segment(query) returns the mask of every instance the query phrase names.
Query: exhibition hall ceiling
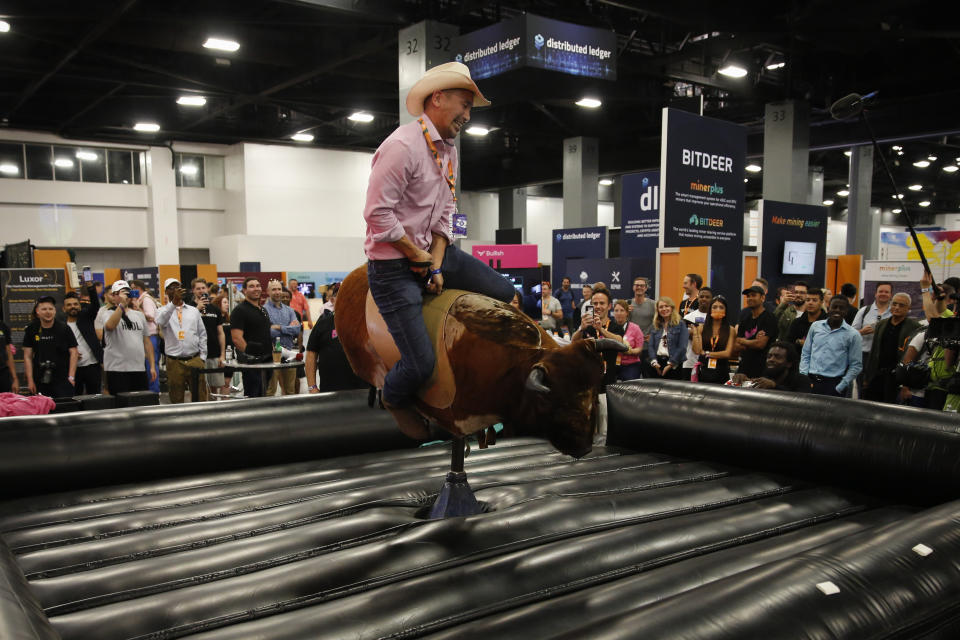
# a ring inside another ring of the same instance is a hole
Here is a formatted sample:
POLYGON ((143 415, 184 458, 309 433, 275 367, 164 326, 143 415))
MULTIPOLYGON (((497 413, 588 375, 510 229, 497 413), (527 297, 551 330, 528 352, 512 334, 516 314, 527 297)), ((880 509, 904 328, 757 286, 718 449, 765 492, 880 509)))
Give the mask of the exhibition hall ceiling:
MULTIPOLYGON (((241 141, 312 145, 344 149, 372 150, 398 125, 398 30, 427 18, 453 25, 463 34, 527 13, 615 31, 618 46, 617 81, 597 80, 537 69, 515 70, 482 83, 494 106, 474 113, 473 120, 490 130, 485 137, 464 136, 463 187, 474 190, 558 182, 562 177, 561 142, 567 137, 588 136, 599 138, 601 175, 658 167, 662 107, 690 108, 702 98, 704 115, 741 123, 750 131, 749 154, 762 165, 764 105, 786 99, 803 99, 811 105, 811 164, 825 168, 825 196, 841 208, 847 169, 844 147, 869 139, 861 122, 832 120, 829 104, 849 93, 880 92, 869 114, 909 203, 929 202, 928 212, 960 211, 960 172, 943 170, 960 162, 960 90, 943 72, 960 64, 960 34, 944 29, 942 3, 883 0, 867 3, 813 1, 716 3, 691 0, 537 0, 502 2, 455 0, 0 0, 0 25, 0 127, 48 131, 76 139, 158 144, 174 140, 232 144, 241 141), (233 52, 203 47, 210 37, 234 41, 240 46, 233 52), (729 78, 716 72, 733 61, 748 71, 743 78, 729 78), (574 103, 588 94, 603 101, 598 109, 583 109, 574 103), (135 131, 138 121, 160 124, 158 133, 135 131), (181 97, 204 98, 203 105, 177 104, 181 97), (349 119, 357 110, 373 116, 369 123, 349 119), (296 132, 314 136, 309 143, 290 140, 296 132)), ((879 165, 874 176, 874 205, 889 208, 894 196, 879 165)), ((762 172, 749 177, 747 199, 761 197, 762 172)))

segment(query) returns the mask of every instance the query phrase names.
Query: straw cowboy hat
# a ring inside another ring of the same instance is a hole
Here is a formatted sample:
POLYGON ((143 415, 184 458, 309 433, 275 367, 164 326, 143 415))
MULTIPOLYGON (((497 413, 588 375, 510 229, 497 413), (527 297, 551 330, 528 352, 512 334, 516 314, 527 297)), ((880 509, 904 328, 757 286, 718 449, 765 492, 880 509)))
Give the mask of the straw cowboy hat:
POLYGON ((410 90, 405 101, 407 111, 414 116, 420 116, 423 112, 423 102, 436 90, 463 89, 473 92, 474 96, 473 107, 489 106, 491 103, 482 94, 470 75, 469 67, 459 62, 449 62, 429 69, 415 84, 410 90))

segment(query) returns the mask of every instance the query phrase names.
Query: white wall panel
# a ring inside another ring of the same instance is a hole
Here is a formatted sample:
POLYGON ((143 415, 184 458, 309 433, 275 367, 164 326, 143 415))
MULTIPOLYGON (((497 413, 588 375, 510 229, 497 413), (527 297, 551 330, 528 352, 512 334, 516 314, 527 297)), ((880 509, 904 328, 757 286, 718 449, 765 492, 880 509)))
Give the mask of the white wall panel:
POLYGON ((468 239, 493 243, 495 239, 499 223, 499 197, 497 193, 477 192, 463 192, 460 196, 460 210, 466 213, 468 217, 468 239))
POLYGON ((102 271, 107 268, 123 268, 140 266, 144 264, 144 249, 117 249, 98 248, 94 249, 77 249, 75 253, 78 270, 84 266, 90 266, 93 271, 102 271))
POLYGON ((138 209, 61 205, 28 205, 0 204, 0 228, 3 242, 14 242, 29 238, 36 246, 68 248, 115 246, 127 248, 143 248, 147 246, 146 209, 138 209))
POLYGON ((365 235, 365 225, 362 217, 372 153, 253 144, 244 144, 244 170, 246 209, 246 233, 253 235, 269 235, 288 236, 300 233, 340 237, 356 237, 365 235))
POLYGON ((179 244, 181 249, 202 249, 209 250, 212 239, 225 233, 226 216, 223 211, 183 209, 177 211, 179 244))
POLYGON ((289 236, 268 235, 264 236, 242 235, 213 237, 210 248, 210 260, 222 271, 236 271, 241 261, 259 261, 263 271, 338 271, 350 271, 366 262, 363 250, 363 237, 289 236))
POLYGON ((526 233, 527 243, 539 245, 538 253, 540 262, 546 264, 552 264, 552 229, 563 228, 563 200, 558 198, 527 197, 527 228, 526 233))

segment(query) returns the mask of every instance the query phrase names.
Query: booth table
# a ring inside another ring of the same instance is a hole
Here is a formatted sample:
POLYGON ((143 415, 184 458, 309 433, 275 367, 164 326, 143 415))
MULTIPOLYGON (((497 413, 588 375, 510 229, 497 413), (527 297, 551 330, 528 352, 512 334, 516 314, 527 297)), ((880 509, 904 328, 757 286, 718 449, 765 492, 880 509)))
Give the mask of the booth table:
MULTIPOLYGON (((210 368, 195 368, 191 370, 191 397, 195 398, 197 395, 196 391, 199 387, 199 378, 200 374, 224 372, 226 379, 232 379, 233 372, 237 370, 255 370, 270 371, 282 369, 298 367, 304 365, 303 361, 297 360, 283 362, 269 362, 245 364, 232 361, 228 364, 222 367, 210 368), (232 373, 227 375, 228 370, 232 373)), ((237 399, 245 396, 239 396, 210 393, 211 397, 222 398, 230 398, 237 399)), ((264 388, 266 388, 268 380, 264 380, 264 388)))

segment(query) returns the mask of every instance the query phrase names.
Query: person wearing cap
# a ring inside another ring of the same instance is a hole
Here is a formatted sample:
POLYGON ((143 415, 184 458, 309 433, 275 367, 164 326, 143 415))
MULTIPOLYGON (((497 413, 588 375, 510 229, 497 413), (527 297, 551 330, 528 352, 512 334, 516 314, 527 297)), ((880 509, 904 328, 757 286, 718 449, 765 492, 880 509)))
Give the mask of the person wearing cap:
POLYGON ((735 345, 739 353, 738 373, 744 374, 749 378, 759 377, 764 370, 767 346, 777 339, 778 331, 778 326, 776 318, 764 305, 766 293, 760 285, 753 285, 741 293, 746 297, 746 308, 740 317, 735 345))
POLYGON ((156 379, 157 373, 152 345, 149 338, 146 318, 142 312, 129 308, 129 285, 124 279, 114 282, 105 297, 108 304, 100 309, 95 322, 95 328, 104 345, 103 365, 105 370, 107 391, 114 395, 121 392, 144 391, 148 389, 148 367, 150 380, 156 379))
POLYGON ((457 208, 455 185, 459 160, 453 140, 470 120, 472 108, 490 105, 471 78, 468 66, 453 61, 428 70, 409 91, 404 104, 414 120, 397 128, 380 146, 374 155, 363 216, 367 225, 364 248, 368 261, 367 270, 370 292, 399 349, 402 359, 386 374, 382 399, 404 433, 420 440, 429 436, 424 419, 411 406, 414 395, 434 370, 435 356, 422 316, 423 293, 440 294, 445 287, 469 290, 507 302, 513 298, 514 287, 493 269, 451 245, 451 219, 457 208))
POLYGON ((72 332, 66 323, 56 318, 56 300, 51 296, 42 296, 37 300, 34 310, 36 319, 27 326, 24 332, 23 349, 25 376, 28 389, 32 393, 38 393, 54 398, 72 397, 75 393, 75 378, 78 356, 77 342, 72 332))
POLYGON ((171 404, 184 403, 185 389, 191 388, 191 400, 195 402, 208 400, 208 395, 206 383, 202 376, 193 377, 191 369, 204 369, 208 348, 207 332, 200 313, 196 307, 185 304, 184 299, 186 292, 177 278, 167 278, 164 283, 164 291, 168 302, 157 310, 156 321, 164 341, 164 353, 166 358, 169 395, 171 404), (193 387, 193 382, 197 382, 197 388, 193 387))

